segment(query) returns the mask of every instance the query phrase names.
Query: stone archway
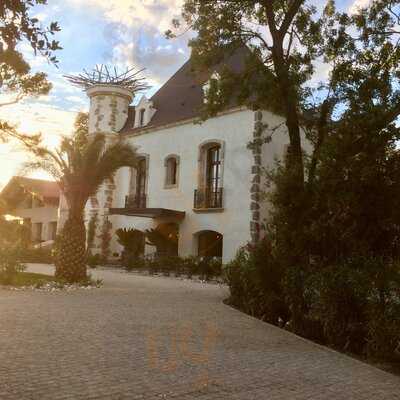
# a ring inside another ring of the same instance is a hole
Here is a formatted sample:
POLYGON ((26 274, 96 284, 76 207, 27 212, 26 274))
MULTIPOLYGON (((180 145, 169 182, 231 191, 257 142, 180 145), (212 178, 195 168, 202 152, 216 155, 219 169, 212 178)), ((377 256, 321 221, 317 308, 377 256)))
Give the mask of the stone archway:
POLYGON ((218 232, 209 230, 205 230, 197 233, 197 251, 199 256, 210 257, 222 257, 223 253, 223 235, 218 232))

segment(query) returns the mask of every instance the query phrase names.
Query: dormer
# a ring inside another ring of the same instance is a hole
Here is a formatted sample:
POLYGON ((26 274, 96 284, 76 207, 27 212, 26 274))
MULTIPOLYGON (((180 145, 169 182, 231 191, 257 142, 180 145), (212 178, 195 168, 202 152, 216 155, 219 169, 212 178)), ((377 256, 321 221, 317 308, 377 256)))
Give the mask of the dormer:
POLYGON ((153 108, 153 102, 149 100, 144 96, 142 96, 138 104, 136 105, 135 110, 135 117, 134 128, 138 128, 143 127, 149 124, 152 118, 156 111, 157 110, 153 108))

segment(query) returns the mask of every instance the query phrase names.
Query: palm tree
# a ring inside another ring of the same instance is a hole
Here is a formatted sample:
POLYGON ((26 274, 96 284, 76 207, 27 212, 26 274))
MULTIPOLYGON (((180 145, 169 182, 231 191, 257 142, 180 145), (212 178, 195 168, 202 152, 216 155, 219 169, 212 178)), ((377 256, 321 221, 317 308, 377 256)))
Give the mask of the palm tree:
POLYGON ((112 180, 117 170, 122 167, 136 167, 136 151, 134 147, 121 141, 107 145, 105 136, 99 133, 92 139, 83 141, 81 135, 77 134, 71 138, 64 137, 59 148, 53 151, 41 145, 28 148, 34 155, 34 160, 25 164, 25 170, 43 170, 49 173, 57 182, 68 205, 68 217, 62 230, 56 241, 55 254, 56 277, 69 282, 78 282, 87 278, 86 267, 86 253, 85 249, 86 233, 84 222, 84 211, 86 203, 91 196, 95 195, 101 185, 108 180, 112 180))

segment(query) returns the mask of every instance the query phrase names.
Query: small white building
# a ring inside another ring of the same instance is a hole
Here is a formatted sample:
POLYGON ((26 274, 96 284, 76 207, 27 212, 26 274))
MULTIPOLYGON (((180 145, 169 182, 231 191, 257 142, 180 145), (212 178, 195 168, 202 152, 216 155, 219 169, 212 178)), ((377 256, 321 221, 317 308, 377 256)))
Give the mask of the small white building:
POLYGON ((51 181, 14 176, 3 189, 0 194, 1 199, 4 201, 6 208, 3 212, 16 218, 20 218, 25 224, 31 228, 31 241, 38 244, 45 242, 54 241, 57 231, 59 199, 60 195, 58 185, 51 181))
MULTIPOLYGON (((90 99, 89 134, 105 133, 109 141, 118 140, 128 141, 137 147, 140 161, 137 169, 122 168, 117 174, 114 181, 107 183, 87 205, 87 221, 96 215, 98 220, 97 237, 102 236, 103 243, 95 243, 96 252, 108 245, 110 254, 122 253, 114 232, 119 228, 134 228, 144 232, 149 229, 157 229, 170 241, 169 252, 177 253, 181 256, 196 255, 221 256, 224 262, 231 260, 240 246, 257 241, 262 234, 262 223, 268 210, 260 201, 262 186, 261 168, 273 165, 274 159, 284 154, 288 141, 284 119, 267 111, 254 111, 233 105, 215 117, 199 124, 200 109, 206 100, 205 94, 211 77, 218 80, 218 71, 226 66, 235 70, 242 68, 245 61, 245 51, 239 51, 212 70, 199 76, 192 73, 190 60, 184 65, 149 99, 142 97, 135 107, 130 105, 133 99, 132 94, 127 90, 113 85, 96 85, 86 91, 90 99), (260 136, 264 123, 271 127, 279 127, 269 143, 249 149, 247 144, 260 136)), ((146 253, 155 252, 154 247, 146 246, 146 253)))

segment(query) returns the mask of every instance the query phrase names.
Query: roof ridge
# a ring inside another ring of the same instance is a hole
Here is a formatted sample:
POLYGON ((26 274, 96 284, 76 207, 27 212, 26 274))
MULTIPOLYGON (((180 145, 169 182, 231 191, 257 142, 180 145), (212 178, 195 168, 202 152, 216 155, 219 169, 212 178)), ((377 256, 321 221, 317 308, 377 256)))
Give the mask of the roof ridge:
POLYGON ((13 175, 11 179, 15 179, 14 178, 27 180, 41 182, 52 183, 57 184, 57 182, 53 180, 45 179, 34 178, 26 177, 18 175, 13 175))

